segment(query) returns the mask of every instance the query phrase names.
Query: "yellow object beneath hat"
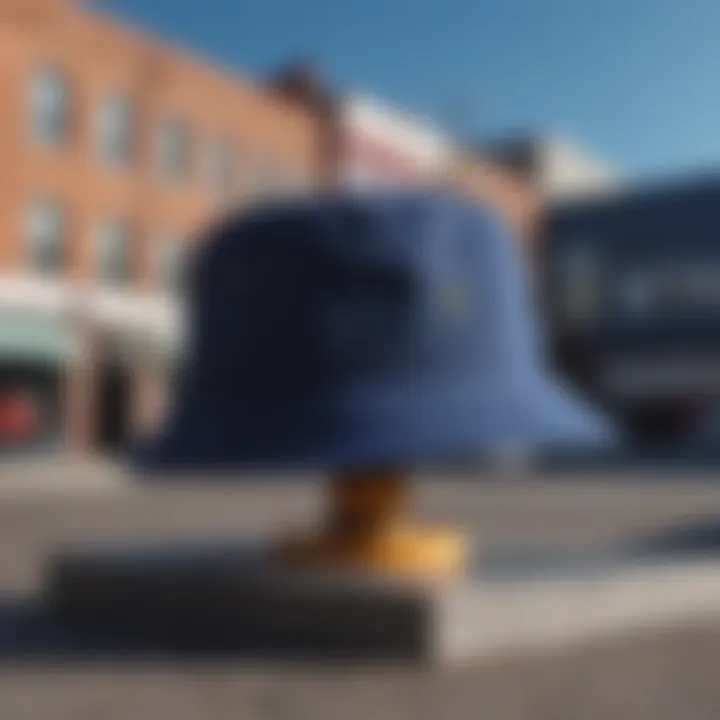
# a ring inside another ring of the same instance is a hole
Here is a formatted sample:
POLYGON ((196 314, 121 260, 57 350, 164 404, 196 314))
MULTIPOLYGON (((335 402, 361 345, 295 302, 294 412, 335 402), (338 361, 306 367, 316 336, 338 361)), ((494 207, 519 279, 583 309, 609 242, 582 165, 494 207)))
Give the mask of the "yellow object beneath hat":
POLYGON ((424 578, 453 577, 462 574, 466 567, 469 553, 467 538, 459 531, 418 527, 408 520, 410 501, 410 482, 404 475, 393 473, 345 473, 336 477, 330 485, 328 516, 325 525, 315 533, 286 538, 277 544, 276 552, 281 561, 291 567, 376 572, 403 577, 424 578))

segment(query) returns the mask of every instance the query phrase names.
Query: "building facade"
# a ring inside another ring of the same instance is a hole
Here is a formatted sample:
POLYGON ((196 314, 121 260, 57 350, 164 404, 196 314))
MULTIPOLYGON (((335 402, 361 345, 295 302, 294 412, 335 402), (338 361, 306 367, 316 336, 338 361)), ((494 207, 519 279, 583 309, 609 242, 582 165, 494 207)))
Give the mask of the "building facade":
POLYGON ((610 194, 620 189, 621 182, 616 172, 605 162, 568 141, 539 136, 513 138, 483 145, 479 150, 483 158, 503 167, 526 179, 532 185, 544 204, 551 205, 583 200, 589 197, 610 194))
POLYGON ((359 189, 365 187, 435 187, 455 192, 469 199, 489 204, 502 214, 524 242, 530 246, 538 230, 540 215, 540 192, 532 179, 501 162, 494 161, 456 143, 454 139, 422 118, 412 116, 366 95, 335 92, 329 88, 316 67, 301 61, 275 79, 273 86, 283 97, 312 112, 321 127, 321 184, 325 187, 347 187, 359 189))
POLYGON ((132 436, 152 431, 162 417, 182 349, 182 270, 203 227, 221 212, 278 196, 342 187, 439 185, 496 205, 523 233, 533 226, 535 203, 528 185, 502 167, 459 151, 447 137, 425 123, 365 97, 336 95, 300 71, 263 87, 227 73, 85 8, 80 0, 1 0, 0 9, 0 144, 3 160, 0 169, 0 450, 62 449, 80 453, 121 449, 132 436))
POLYGON ((692 440, 712 415, 716 420, 720 391, 720 250, 717 239, 720 228, 720 177, 715 174, 650 186, 639 186, 624 194, 555 208, 549 217, 547 253, 545 257, 546 307, 554 349, 562 370, 609 407, 635 438, 663 443, 692 440))
POLYGON ((283 102, 273 93, 215 69, 89 11, 73 0, 4 0, 0 5, 0 146, 3 150, 0 185, 0 420, 4 404, 15 408, 20 396, 29 402, 36 416, 36 431, 23 439, 79 449, 120 447, 130 431, 150 427, 158 417, 182 329, 177 289, 183 264, 200 227, 223 209, 283 193, 306 191, 317 186, 318 124, 309 113, 283 102))
POLYGON ((447 174, 452 156, 451 141, 426 123, 384 106, 370 97, 358 96, 349 96, 341 99, 336 116, 337 128, 336 164, 337 182, 342 185, 358 188, 369 187, 400 187, 434 185, 447 174))

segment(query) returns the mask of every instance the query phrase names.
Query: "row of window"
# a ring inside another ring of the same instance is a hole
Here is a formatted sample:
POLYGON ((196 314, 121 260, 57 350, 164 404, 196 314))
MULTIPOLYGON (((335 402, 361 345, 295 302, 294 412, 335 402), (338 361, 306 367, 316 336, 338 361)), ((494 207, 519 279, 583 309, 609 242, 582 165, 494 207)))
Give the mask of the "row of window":
MULTIPOLYGON (((247 157, 241 164, 238 149, 228 137, 217 137, 208 142, 205 168, 209 191, 217 198, 229 198, 238 191, 242 179, 246 188, 266 192, 302 189, 307 183, 307 179, 280 167, 278 162, 265 156, 247 157)), ((44 147, 61 148, 68 145, 72 137, 74 104, 72 85, 67 75, 57 68, 43 68, 33 78, 31 98, 32 125, 35 141, 44 147)), ((118 92, 110 92, 102 99, 98 112, 98 152, 101 162, 106 166, 117 169, 130 168, 137 159, 139 147, 139 126, 137 110, 131 96, 118 92)), ((193 179, 200 144, 189 122, 180 116, 169 116, 161 122, 158 131, 156 160, 159 179, 166 185, 189 184, 193 179)))
MULTIPOLYGON (((36 199, 30 204, 26 221, 26 259, 28 268, 33 272, 45 275, 62 275, 67 268, 68 258, 68 230, 67 215, 63 204, 57 199, 42 197, 36 199)), ((121 287, 132 283, 134 272, 134 247, 137 237, 131 224, 122 218, 107 218, 97 224, 93 238, 96 251, 97 278, 104 284, 121 287)), ((176 233, 167 233, 157 239, 154 267, 157 284, 168 293, 177 291, 181 282, 183 271, 185 246, 176 233)))

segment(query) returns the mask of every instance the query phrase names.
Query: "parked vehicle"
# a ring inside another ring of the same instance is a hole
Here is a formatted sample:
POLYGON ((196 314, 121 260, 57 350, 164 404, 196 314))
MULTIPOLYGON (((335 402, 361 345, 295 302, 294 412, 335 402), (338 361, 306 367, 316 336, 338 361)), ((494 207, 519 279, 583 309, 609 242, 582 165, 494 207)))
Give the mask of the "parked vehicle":
POLYGON ((554 358, 563 372, 615 413, 635 439, 650 441, 689 440, 707 425, 720 400, 720 176, 708 176, 695 181, 640 190, 554 209, 550 212, 542 271, 544 301, 554 358))

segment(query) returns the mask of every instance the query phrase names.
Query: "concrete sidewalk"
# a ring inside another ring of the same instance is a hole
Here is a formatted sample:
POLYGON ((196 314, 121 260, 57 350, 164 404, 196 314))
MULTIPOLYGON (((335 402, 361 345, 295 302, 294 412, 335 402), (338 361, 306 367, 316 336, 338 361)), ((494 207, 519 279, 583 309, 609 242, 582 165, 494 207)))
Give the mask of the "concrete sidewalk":
MULTIPOLYGON (((253 479, 233 486, 166 486, 159 492, 69 494, 78 501, 0 502, 0 716, 5 720, 80 720, 101 717, 105 720, 183 720, 268 719, 366 720, 475 720, 480 717, 495 720, 680 720, 719 720, 720 690, 716 672, 720 661, 720 622, 715 619, 693 626, 596 640, 588 647, 541 649, 490 662, 486 659, 451 672, 430 673, 409 668, 345 663, 284 663, 216 658, 194 661, 186 656, 138 651, 125 638, 79 638, 49 633, 23 599, 36 598, 48 554, 80 542, 93 546, 130 542, 208 540, 245 535, 266 537, 293 527, 306 527, 318 512, 311 481, 293 484, 253 479)), ((627 475, 600 476, 479 484, 447 477, 421 483, 418 512, 429 522, 457 522, 479 539, 481 548, 512 548, 514 558, 527 551, 534 567, 543 548, 598 549, 641 542, 659 535, 677 537, 677 528, 694 527, 707 515, 716 524, 720 498, 720 483, 697 480, 682 473, 656 484, 627 475)), ((663 604, 688 588, 671 586, 663 604)), ((613 609, 601 603, 596 612, 608 613, 613 609)))
POLYGON ((121 465, 111 460, 102 458, 72 458, 60 456, 42 456, 42 457, 6 459, 0 462, 0 499, 37 494, 60 496, 77 491, 100 491, 117 490, 129 487, 128 479, 121 465))

